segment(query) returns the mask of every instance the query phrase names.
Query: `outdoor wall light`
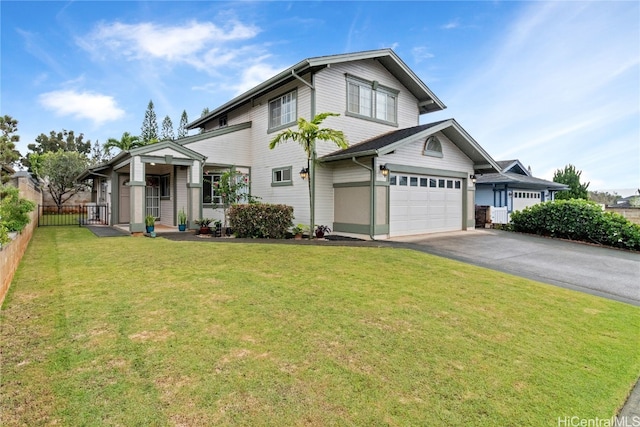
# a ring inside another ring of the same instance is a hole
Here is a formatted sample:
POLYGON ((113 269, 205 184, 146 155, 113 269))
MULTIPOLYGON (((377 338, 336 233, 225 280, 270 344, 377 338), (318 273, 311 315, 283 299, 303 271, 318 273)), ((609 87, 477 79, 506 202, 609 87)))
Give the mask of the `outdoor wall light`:
POLYGON ((477 179, 476 176, 477 175, 471 174, 469 178, 470 178, 473 184, 475 184, 477 179))
POLYGON ((308 178, 309 174, 309 169, 307 168, 302 168, 299 174, 300 174, 300 176, 303 180, 308 178))
POLYGON ((380 170, 383 176, 386 177, 389 175, 389 170, 386 166, 386 164, 384 165, 380 165, 380 170))

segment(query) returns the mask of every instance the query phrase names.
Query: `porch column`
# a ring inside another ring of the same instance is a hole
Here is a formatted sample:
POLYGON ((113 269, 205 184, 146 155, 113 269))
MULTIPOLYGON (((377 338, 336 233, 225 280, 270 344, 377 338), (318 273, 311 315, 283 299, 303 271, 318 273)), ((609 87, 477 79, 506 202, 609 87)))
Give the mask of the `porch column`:
POLYGON ((145 191, 146 187, 145 166, 140 156, 132 156, 130 164, 130 179, 129 183, 130 189, 130 222, 129 224, 130 232, 144 232, 145 228, 146 196, 145 191))
POLYGON ((200 161, 194 160, 188 169, 187 176, 187 214, 189 227, 193 229, 197 228, 195 220, 202 218, 202 189, 203 185, 202 180, 202 165, 200 161))

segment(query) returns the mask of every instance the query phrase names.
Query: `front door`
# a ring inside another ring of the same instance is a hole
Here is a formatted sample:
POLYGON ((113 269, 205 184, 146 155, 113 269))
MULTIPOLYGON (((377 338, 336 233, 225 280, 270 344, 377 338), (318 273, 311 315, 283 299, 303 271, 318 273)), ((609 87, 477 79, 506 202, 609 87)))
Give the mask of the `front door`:
POLYGON ((126 224, 130 222, 130 196, 129 177, 126 175, 119 175, 119 210, 118 223, 122 224, 126 224))

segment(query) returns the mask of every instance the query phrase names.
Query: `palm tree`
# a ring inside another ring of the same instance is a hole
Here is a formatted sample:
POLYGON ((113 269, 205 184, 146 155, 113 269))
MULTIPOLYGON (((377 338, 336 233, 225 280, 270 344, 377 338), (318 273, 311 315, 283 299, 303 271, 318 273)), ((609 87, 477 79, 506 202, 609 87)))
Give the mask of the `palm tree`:
POLYGON ((312 193, 312 182, 315 177, 315 171, 316 153, 315 146, 316 140, 333 142, 341 149, 347 148, 348 144, 342 131, 326 128, 320 128, 320 124, 329 116, 339 116, 339 114, 326 112, 317 114, 310 122, 301 117, 297 120, 298 130, 286 129, 275 136, 270 142, 269 148, 273 149, 279 144, 290 140, 299 143, 307 156, 307 163, 310 211, 310 239, 314 229, 314 207, 312 193))
POLYGON ((128 151, 134 148, 144 145, 138 136, 133 136, 128 132, 124 132, 120 140, 113 138, 109 138, 107 142, 104 147, 105 149, 116 148, 120 149, 122 151, 128 151))

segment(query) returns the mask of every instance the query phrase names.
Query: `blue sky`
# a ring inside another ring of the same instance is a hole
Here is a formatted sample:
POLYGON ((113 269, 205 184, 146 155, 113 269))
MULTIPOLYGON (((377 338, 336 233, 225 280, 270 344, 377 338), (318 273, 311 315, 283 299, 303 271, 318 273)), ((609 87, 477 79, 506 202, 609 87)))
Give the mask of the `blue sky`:
POLYGON ((572 163, 582 172, 582 180, 591 182, 589 189, 629 195, 640 186, 640 7, 638 2, 509 2, 295 2, 177 2, 167 1, 145 2, 22 2, 1 1, 1 82, 0 115, 8 114, 19 121, 20 151, 26 155, 26 146, 40 134, 65 129, 84 134, 86 139, 103 142, 126 131, 139 135, 148 101, 153 100, 159 124, 167 114, 177 128, 182 110, 186 110, 190 121, 197 119, 205 107, 212 109, 304 58, 391 47, 449 108, 421 117, 422 124, 453 117, 497 160, 519 159, 539 177, 551 180, 554 171, 572 163))

